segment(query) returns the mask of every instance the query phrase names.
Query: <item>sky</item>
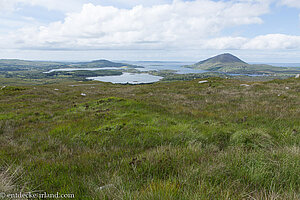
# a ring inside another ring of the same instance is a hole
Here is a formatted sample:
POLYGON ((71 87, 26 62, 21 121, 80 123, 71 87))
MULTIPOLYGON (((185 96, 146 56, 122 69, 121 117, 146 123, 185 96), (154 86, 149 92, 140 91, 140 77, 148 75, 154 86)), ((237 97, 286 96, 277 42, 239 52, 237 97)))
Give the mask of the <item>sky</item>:
POLYGON ((0 0, 0 58, 35 60, 82 61, 99 59, 120 60, 198 61, 222 53, 231 53, 248 62, 279 63, 300 63, 300 0, 150 0, 31 0, 0 0))

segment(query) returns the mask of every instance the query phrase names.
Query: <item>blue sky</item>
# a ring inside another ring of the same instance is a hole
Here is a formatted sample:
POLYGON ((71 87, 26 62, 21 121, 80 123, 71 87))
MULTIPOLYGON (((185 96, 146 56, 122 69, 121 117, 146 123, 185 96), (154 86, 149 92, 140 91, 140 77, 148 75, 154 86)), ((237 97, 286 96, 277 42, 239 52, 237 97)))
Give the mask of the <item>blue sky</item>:
POLYGON ((13 58, 33 60, 90 60, 97 59, 126 60, 168 60, 197 61, 220 53, 229 52, 234 54, 249 62, 264 62, 268 63, 281 62, 300 63, 300 0, 228 0, 224 1, 212 0, 191 0, 187 1, 177 0, 93 0, 0 0, 0 58, 13 58))

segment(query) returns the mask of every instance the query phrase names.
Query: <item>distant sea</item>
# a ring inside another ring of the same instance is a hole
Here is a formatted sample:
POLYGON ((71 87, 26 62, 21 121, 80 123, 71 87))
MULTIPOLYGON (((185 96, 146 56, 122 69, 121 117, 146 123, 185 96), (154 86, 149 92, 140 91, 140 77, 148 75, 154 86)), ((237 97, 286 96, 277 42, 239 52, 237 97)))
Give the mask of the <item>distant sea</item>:
POLYGON ((252 64, 266 64, 279 67, 300 67, 300 63, 249 63, 252 64))

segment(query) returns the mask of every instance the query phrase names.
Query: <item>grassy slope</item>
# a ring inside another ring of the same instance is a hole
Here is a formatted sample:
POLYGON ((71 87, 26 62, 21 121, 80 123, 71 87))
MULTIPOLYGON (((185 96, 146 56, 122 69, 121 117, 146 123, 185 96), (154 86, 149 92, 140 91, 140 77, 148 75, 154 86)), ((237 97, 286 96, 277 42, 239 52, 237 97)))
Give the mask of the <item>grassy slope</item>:
POLYGON ((41 86, 7 87, 0 91, 0 166, 10 165, 12 168, 23 167, 22 177, 15 182, 21 187, 27 186, 27 190, 39 190, 48 192, 75 193, 77 199, 248 199, 299 199, 300 187, 300 83, 299 79, 276 80, 268 82, 249 83, 251 87, 242 87, 240 81, 211 78, 209 84, 199 84, 197 80, 186 82, 158 83, 150 85, 117 85, 96 82, 55 84, 41 86), (80 96, 86 92, 86 97, 80 96))

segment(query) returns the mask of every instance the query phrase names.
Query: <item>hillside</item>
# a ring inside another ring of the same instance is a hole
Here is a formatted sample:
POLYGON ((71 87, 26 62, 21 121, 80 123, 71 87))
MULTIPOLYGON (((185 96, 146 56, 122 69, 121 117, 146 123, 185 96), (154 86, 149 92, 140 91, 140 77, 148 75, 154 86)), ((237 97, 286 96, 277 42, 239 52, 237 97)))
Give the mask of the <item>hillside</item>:
POLYGON ((0 71, 28 70, 29 69, 42 69, 65 68, 76 67, 91 68, 95 67, 99 68, 104 67, 124 67, 135 68, 139 67, 139 66, 127 64, 125 63, 118 63, 107 60, 98 60, 87 62, 60 62, 36 61, 32 61, 13 59, 0 59, 0 71))
POLYGON ((225 63, 230 64, 234 63, 239 64, 248 64, 246 63, 237 57, 231 54, 227 53, 219 55, 218 55, 214 57, 207 59, 196 64, 199 64, 197 65, 206 64, 213 64, 211 65, 220 63, 227 64, 225 63))
POLYGON ((87 77, 104 76, 108 76, 121 75, 123 71, 128 70, 126 71, 135 72, 135 68, 140 68, 139 66, 122 63, 118 63, 106 60, 99 60, 88 62, 58 62, 36 61, 32 61, 12 59, 0 59, 0 84, 8 85, 13 84, 11 85, 17 84, 26 85, 45 84, 76 80, 77 81, 85 81, 87 77), (104 68, 107 67, 113 67, 116 69, 103 69, 96 71, 79 71, 69 72, 63 71, 47 73, 43 73, 54 69, 71 68, 104 68))
POLYGON ((260 64, 253 65, 245 62, 233 55, 228 53, 218 55, 208 59, 199 62, 192 65, 185 66, 185 67, 198 69, 210 71, 214 71, 227 73, 238 74, 253 74, 264 75, 262 74, 269 75, 275 75, 275 74, 279 76, 282 75, 291 76, 300 73, 300 68, 275 67, 270 65, 260 64))
POLYGON ((65 65, 68 63, 60 62, 44 61, 30 61, 26 60, 12 59, 0 59, 0 66, 42 66, 59 65, 65 65))
POLYGON ((37 86, 0 86, 0 188, 6 193, 37 191, 51 193, 74 194, 76 199, 230 199, 234 200, 247 199, 283 199, 296 200, 300 198, 300 120, 300 97, 299 93, 300 79, 275 80, 268 82, 245 82, 230 79, 208 78, 206 83, 199 84, 200 79, 167 83, 157 83, 149 85, 116 85, 98 82, 66 82, 37 86))
POLYGON ((89 67, 87 68, 94 67, 120 67, 137 68, 142 68, 142 67, 134 65, 123 63, 118 63, 107 60, 93 60, 95 61, 87 62, 72 63, 71 66, 76 67, 89 67))

